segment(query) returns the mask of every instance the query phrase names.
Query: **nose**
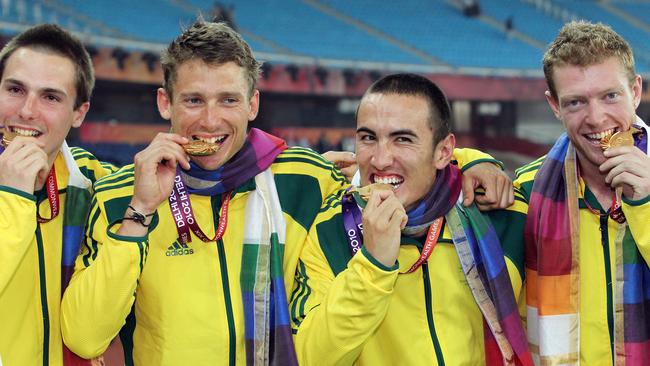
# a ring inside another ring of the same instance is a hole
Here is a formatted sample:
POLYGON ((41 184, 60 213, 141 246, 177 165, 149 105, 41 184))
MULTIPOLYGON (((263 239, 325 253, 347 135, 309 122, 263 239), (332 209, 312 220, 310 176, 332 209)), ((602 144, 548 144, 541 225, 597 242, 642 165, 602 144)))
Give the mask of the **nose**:
POLYGON ((209 101, 206 105, 205 109, 203 114, 202 125, 209 129, 217 126, 220 119, 220 113, 218 103, 214 101, 209 101))
POLYGON ((380 142, 375 145, 375 148, 371 159, 371 163, 374 168, 378 170, 383 170, 389 167, 393 164, 394 154, 390 145, 389 144, 380 142))
POLYGON ((587 122, 594 126, 599 126, 604 123, 607 119, 607 111, 605 106, 599 101, 593 101, 589 103, 588 111, 588 115, 587 122))
POLYGON ((24 100, 23 104, 18 112, 19 116, 22 120, 32 120, 36 118, 37 112, 37 98, 39 97, 33 94, 29 93, 24 100))

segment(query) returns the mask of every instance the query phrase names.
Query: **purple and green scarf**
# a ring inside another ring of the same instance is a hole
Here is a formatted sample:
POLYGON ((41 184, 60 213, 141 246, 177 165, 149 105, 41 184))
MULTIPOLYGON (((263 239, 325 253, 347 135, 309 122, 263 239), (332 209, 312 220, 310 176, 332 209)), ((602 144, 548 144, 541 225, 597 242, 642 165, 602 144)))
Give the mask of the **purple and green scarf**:
MULTIPOLYGON (((580 296, 579 245, 580 241, 579 202, 576 152, 567 135, 563 134, 553 146, 536 175, 530 199, 525 230, 525 240, 529 341, 532 349, 542 364, 557 364, 578 365, 580 361, 580 296)), ((638 250, 627 223, 619 224, 614 246, 616 263, 614 290, 614 336, 616 365, 646 365, 650 356, 650 335, 645 331, 649 320, 647 313, 650 302, 650 269, 638 250)), ((635 145, 647 153, 648 127, 641 121, 637 119, 638 127, 644 129, 644 139, 635 139, 635 145)))
POLYGON ((206 171, 191 163, 190 171, 180 171, 190 193, 202 195, 214 195, 234 190, 254 177, 256 189, 251 192, 246 204, 244 227, 244 238, 240 279, 245 321, 246 365, 297 365, 290 326, 286 291, 283 279, 283 260, 286 226, 270 166, 278 155, 287 148, 284 140, 254 128, 249 131, 246 141, 240 151, 221 167, 215 171, 206 171))

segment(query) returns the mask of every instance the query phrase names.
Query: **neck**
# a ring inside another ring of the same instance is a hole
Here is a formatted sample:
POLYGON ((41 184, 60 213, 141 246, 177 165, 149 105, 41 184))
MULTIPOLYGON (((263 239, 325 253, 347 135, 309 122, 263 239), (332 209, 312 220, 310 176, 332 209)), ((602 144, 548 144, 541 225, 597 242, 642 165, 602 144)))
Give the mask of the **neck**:
POLYGON ((613 192, 609 184, 606 183, 605 176, 601 173, 596 165, 589 163, 583 163, 586 159, 580 160, 578 157, 578 162, 580 169, 580 174, 586 185, 595 196, 602 207, 607 208, 611 205, 613 192))

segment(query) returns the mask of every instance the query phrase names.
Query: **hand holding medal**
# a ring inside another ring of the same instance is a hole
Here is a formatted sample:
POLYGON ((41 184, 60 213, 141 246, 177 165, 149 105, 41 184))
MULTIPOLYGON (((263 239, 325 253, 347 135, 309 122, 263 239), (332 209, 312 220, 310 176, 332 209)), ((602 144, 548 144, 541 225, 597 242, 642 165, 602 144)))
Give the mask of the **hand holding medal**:
POLYGON ((17 131, 6 126, 3 131, 1 143, 4 151, 0 154, 0 185, 11 187, 27 193, 32 194, 36 189, 40 189, 45 182, 50 168, 47 155, 43 149, 43 142, 33 137, 25 137, 17 131))
POLYGON ((362 219, 363 227, 364 245, 369 253, 377 260, 389 268, 394 265, 398 257, 401 238, 401 230, 406 224, 408 218, 402 204, 393 192, 391 184, 372 184, 365 187, 357 188, 353 188, 355 193, 358 193, 362 198, 367 197, 367 201, 363 211, 362 219))
MULTIPOLYGON (((636 165, 645 161, 646 165, 650 163, 650 159, 638 149, 634 147, 635 139, 634 135, 643 132, 633 126, 626 131, 618 131, 602 138, 600 144, 608 160, 600 166, 601 172, 607 172, 606 182, 615 188, 615 194, 610 211, 610 217, 621 224, 626 220, 621 207, 621 199, 624 192, 624 185, 628 186, 632 186, 631 193, 626 192, 626 196, 634 197, 635 187, 639 177, 635 174, 645 174, 641 171, 645 170, 647 175, 648 166, 646 169, 636 165), (637 155, 642 161, 637 161, 637 155)), ((647 177, 648 184, 650 182, 650 177, 647 177)))

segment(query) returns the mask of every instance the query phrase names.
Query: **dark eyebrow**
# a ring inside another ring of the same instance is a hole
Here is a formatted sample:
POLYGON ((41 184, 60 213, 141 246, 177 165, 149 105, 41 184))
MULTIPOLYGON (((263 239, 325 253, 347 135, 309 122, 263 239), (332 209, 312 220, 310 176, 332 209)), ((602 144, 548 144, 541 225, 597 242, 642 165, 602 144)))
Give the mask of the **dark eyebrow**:
POLYGON ((405 135, 410 136, 416 138, 418 137, 416 133, 409 129, 400 129, 402 130, 397 130, 390 133, 390 137, 401 136, 405 135))
POLYGON ((376 135, 376 133, 370 129, 366 127, 359 127, 356 132, 357 134, 360 133, 367 133, 372 135, 376 135))
POLYGON ((24 86, 24 83, 20 81, 15 79, 8 78, 4 80, 6 81, 4 82, 11 84, 19 86, 24 86))
MULTIPOLYGON (((67 95, 64 90, 53 88, 45 88, 40 90, 40 92, 59 95, 63 97, 67 96, 67 95)), ((16 86, 25 87, 25 85, 22 81, 10 78, 6 79, 5 78, 5 82, 16 86)))

